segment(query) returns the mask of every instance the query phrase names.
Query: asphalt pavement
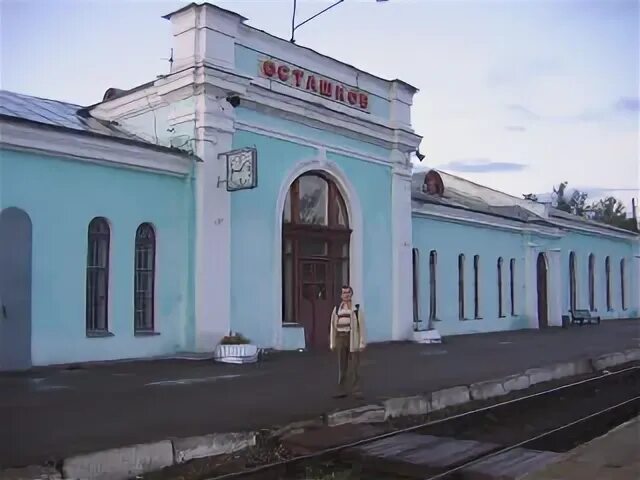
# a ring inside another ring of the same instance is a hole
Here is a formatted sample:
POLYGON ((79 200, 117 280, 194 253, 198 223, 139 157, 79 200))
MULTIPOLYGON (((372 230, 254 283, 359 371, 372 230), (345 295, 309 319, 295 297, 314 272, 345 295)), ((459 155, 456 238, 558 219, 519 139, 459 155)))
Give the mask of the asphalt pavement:
POLYGON ((0 375, 0 467, 20 466, 56 460, 75 454, 169 438, 265 428, 313 418, 327 412, 393 397, 424 393, 443 388, 497 378, 535 367, 634 348, 640 346, 640 320, 624 320, 580 327, 517 331, 447 337, 442 345, 421 345, 409 343, 390 343, 369 346, 362 359, 361 374, 365 399, 361 401, 333 399, 337 378, 337 361, 329 352, 281 352, 268 355, 260 363, 242 366, 218 364, 210 360, 167 360, 109 363, 77 368, 40 368, 25 373, 0 375))

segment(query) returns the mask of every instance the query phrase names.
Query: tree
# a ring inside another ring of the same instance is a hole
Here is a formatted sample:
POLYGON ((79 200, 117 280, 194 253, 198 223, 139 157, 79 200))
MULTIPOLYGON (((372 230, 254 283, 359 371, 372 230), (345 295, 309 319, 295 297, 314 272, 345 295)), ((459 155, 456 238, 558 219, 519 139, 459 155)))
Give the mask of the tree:
POLYGON ((564 181, 559 184, 558 187, 553 186, 553 191, 555 199, 556 208, 565 212, 580 216, 585 216, 590 211, 590 207, 585 204, 589 195, 585 192, 582 192, 577 189, 573 191, 569 197, 567 197, 567 190, 568 182, 564 181))
POLYGON ((557 208, 568 213, 572 213, 571 206, 565 195, 565 190, 569 182, 565 181, 561 182, 557 188, 554 185, 553 191, 555 198, 556 204, 556 208, 557 208))
POLYGON ((586 216, 586 214, 590 212, 591 207, 586 205, 586 202, 588 195, 586 192, 582 192, 578 190, 574 190, 569 201, 569 204, 571 208, 571 212, 576 215, 581 216, 586 216))
POLYGON ((638 232, 636 220, 632 218, 627 218, 625 211, 625 207, 617 198, 610 196, 593 203, 590 207, 593 219, 616 227, 638 232))

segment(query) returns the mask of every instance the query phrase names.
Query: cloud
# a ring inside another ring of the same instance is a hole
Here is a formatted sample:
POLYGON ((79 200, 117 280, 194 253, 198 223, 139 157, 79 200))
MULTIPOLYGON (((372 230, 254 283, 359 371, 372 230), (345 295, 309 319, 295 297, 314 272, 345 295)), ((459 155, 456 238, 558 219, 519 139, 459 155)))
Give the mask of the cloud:
POLYGON ((519 104, 507 104, 506 109, 516 117, 522 121, 540 121, 566 123, 578 123, 601 122, 613 120, 626 116, 630 114, 636 119, 640 110, 640 99, 637 97, 629 97, 623 96, 605 107, 585 109, 583 112, 575 115, 541 115, 526 106, 519 104))
POLYGON ((614 110, 620 113, 638 113, 640 110, 640 98, 636 97, 620 97, 614 105, 614 110))
POLYGON ((476 173, 503 172, 510 172, 521 171, 529 167, 523 164, 511 162, 504 162, 492 161, 486 158, 479 158, 477 159, 471 159, 452 161, 448 163, 438 166, 439 169, 459 172, 476 173))
POLYGON ((528 108, 520 104, 508 104, 507 109, 512 113, 517 115, 523 119, 530 120, 540 120, 542 117, 528 108))
POLYGON ((509 126, 505 126, 505 130, 513 132, 524 132, 528 129, 526 127, 518 125, 507 125, 509 126))
POLYGON ((559 75, 564 71, 564 67, 560 59, 550 58, 530 60, 511 59, 507 62, 503 62, 490 68, 487 77, 487 84, 491 87, 495 88, 508 87, 517 87, 534 82, 541 78, 559 75))

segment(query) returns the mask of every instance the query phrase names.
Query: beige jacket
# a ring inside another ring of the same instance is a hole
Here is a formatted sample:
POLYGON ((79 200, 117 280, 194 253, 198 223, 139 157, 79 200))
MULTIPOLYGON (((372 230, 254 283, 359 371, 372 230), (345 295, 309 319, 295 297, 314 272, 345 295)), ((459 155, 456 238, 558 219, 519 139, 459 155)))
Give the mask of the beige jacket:
MULTIPOLYGON (((358 304, 354 304, 354 308, 351 314, 350 348, 350 352, 358 352, 364 350, 366 345, 365 340, 365 324, 364 313, 358 304), (358 313, 356 314, 356 309, 358 313)), ((336 329, 338 318, 336 308, 335 306, 331 314, 330 329, 330 349, 334 351, 336 343, 337 327, 336 329)))

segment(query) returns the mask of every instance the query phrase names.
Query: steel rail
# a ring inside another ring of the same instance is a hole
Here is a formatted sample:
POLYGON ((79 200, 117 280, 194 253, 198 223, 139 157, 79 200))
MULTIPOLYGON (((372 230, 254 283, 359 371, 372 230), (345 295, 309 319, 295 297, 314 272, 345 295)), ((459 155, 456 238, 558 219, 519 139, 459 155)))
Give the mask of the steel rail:
POLYGON ((592 382, 602 381, 606 379, 636 370, 640 370, 640 366, 633 366, 612 372, 603 371, 600 375, 517 398, 454 415, 393 431, 356 441, 328 448, 323 450, 268 464, 261 465, 245 470, 209 477, 205 480, 224 480, 239 479, 243 477, 257 474, 262 472, 316 459, 339 452, 346 449, 356 447, 395 436, 403 433, 407 433, 443 423, 499 408, 505 406, 521 402, 592 382))
POLYGON ((523 447, 528 444, 583 422, 590 419, 604 414, 633 402, 640 401, 640 395, 622 402, 576 420, 518 443, 483 456, 479 457, 464 464, 436 475, 425 478, 425 480, 438 480, 446 478, 450 475, 460 471, 478 463, 497 456, 515 449, 523 447))

